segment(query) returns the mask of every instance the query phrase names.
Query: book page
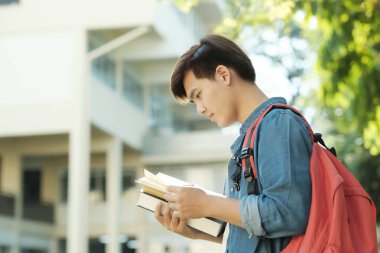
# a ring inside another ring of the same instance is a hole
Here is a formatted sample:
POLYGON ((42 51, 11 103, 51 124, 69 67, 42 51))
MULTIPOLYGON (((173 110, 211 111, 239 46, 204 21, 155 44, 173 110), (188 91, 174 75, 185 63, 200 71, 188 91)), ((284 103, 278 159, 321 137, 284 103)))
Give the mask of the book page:
POLYGON ((156 175, 145 169, 144 168, 144 172, 145 178, 146 178, 154 182, 159 185, 164 186, 166 187, 167 185, 165 181, 157 177, 156 175))
MULTIPOLYGON (((157 190, 161 192, 166 193, 166 189, 168 185, 181 186, 195 186, 195 185, 160 172, 156 175, 145 169, 144 168, 144 173, 145 177, 139 179, 134 182, 144 185, 157 190)), ((221 194, 211 191, 207 189, 201 188, 209 194, 222 196, 221 194)))
POLYGON ((157 190, 161 192, 166 192, 166 186, 161 184, 159 184, 156 182, 144 177, 145 178, 141 178, 135 181, 136 182, 144 186, 148 186, 149 187, 157 190))
POLYGON ((181 180, 165 174, 160 172, 159 172, 156 177, 163 181, 167 185, 174 185, 179 186, 192 185, 189 183, 181 180))

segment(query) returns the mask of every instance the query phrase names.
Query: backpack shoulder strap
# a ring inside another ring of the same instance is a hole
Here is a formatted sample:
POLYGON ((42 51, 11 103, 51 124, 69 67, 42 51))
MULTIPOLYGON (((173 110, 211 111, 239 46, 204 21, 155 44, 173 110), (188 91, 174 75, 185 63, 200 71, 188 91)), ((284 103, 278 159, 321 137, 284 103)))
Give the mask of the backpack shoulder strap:
POLYGON ((316 140, 315 136, 309 124, 302 114, 296 109, 288 105, 284 104, 277 103, 270 106, 250 125, 244 138, 241 160, 242 164, 242 171, 245 179, 249 182, 254 182, 254 185, 248 183, 248 194, 258 194, 258 185, 257 180, 258 176, 258 172, 255 166, 254 161, 253 148, 254 150, 254 141, 256 137, 257 131, 258 128, 263 119, 271 110, 279 108, 284 109, 289 109, 299 116, 303 119, 308 129, 313 144, 316 140))

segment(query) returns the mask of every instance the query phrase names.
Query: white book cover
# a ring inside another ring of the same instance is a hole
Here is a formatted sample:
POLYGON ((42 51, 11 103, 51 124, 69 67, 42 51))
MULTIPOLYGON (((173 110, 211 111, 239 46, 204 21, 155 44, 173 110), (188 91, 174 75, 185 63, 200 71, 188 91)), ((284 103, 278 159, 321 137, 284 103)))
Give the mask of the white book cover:
MULTIPOLYGON (((216 237, 224 230, 224 223, 215 219, 207 218, 198 218, 196 219, 189 219, 188 222, 188 226, 189 226, 204 232, 216 237)), ((141 191, 136 205, 148 210, 154 212, 156 206, 160 201, 162 202, 166 202, 163 200, 158 198, 151 195, 147 194, 142 191, 141 191)))

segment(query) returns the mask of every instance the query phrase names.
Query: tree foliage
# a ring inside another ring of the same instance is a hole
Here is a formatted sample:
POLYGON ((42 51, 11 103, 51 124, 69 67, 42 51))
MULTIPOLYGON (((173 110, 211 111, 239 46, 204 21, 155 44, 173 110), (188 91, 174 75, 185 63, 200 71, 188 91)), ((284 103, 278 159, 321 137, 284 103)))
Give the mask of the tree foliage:
POLYGON ((318 21, 321 37, 318 55, 320 73, 322 77, 320 96, 324 105, 332 109, 340 108, 345 113, 336 115, 342 123, 339 127, 343 133, 358 132, 363 136, 365 146, 373 155, 380 154, 380 32, 380 3, 376 0, 356 1, 352 0, 336 1, 319 0, 307 2, 301 1, 297 4, 297 8, 305 10, 308 16, 315 16, 318 21))

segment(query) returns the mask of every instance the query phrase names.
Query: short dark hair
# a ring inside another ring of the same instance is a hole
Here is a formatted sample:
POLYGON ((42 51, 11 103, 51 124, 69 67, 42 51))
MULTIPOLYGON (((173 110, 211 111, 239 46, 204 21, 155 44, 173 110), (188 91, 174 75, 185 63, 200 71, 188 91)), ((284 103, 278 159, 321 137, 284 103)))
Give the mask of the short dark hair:
POLYGON ((240 47, 230 40, 220 35, 211 34, 206 36, 200 40, 200 43, 193 46, 179 58, 175 66, 171 79, 171 91, 175 98, 182 100, 185 100, 187 97, 183 82, 184 76, 188 71, 192 70, 196 78, 206 78, 214 81, 216 67, 219 65, 225 65, 225 66, 233 69, 243 79, 254 83, 256 77, 254 68, 250 59, 243 51, 240 47))

